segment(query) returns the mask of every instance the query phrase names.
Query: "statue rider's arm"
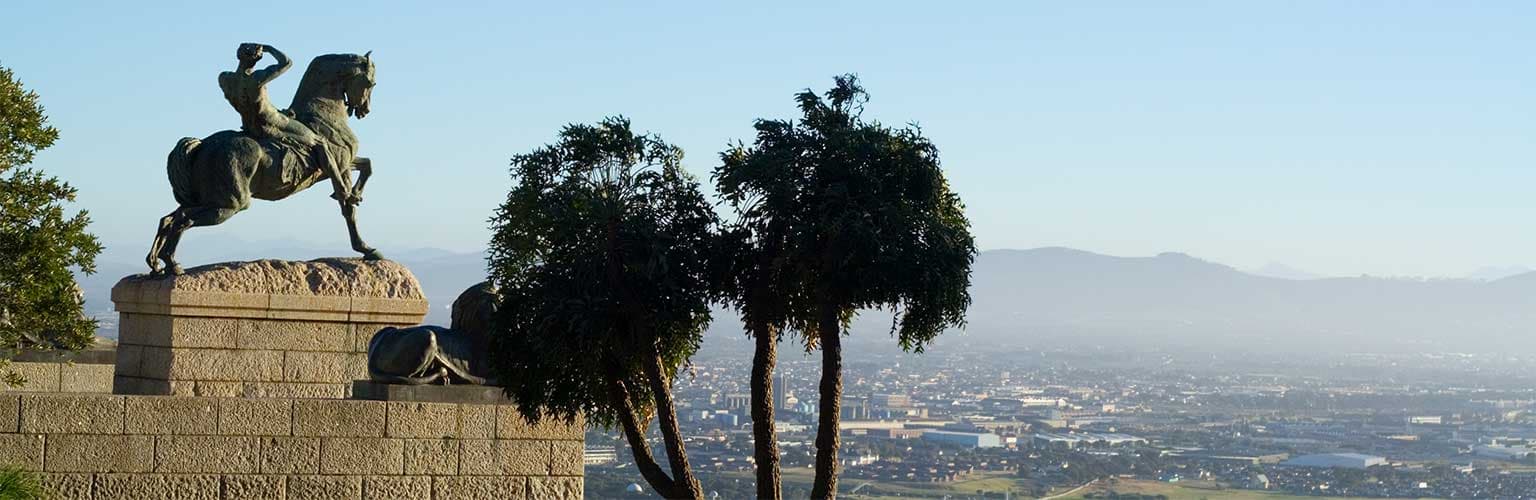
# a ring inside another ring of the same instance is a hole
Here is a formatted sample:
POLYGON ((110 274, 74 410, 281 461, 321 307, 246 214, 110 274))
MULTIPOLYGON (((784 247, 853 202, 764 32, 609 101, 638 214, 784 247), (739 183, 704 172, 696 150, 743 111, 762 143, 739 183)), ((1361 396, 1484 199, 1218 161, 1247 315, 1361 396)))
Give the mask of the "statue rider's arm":
POLYGON ((283 53, 274 47, 267 45, 263 45, 263 51, 272 55, 276 62, 272 65, 252 73, 263 85, 275 79, 280 76, 290 68, 292 64, 291 60, 283 53))

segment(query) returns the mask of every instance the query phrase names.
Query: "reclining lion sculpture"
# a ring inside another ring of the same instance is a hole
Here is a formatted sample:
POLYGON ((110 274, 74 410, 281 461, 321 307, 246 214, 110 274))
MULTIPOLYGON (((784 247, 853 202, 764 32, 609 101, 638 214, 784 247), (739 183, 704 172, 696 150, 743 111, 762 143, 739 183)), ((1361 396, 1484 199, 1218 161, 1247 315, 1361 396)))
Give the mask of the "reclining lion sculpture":
POLYGON ((487 281, 467 288, 452 304, 451 327, 424 325, 404 328, 386 327, 375 334, 368 346, 368 372, 372 380, 386 383, 415 385, 434 384, 496 385, 486 366, 489 346, 490 324, 496 310, 496 288, 487 281))

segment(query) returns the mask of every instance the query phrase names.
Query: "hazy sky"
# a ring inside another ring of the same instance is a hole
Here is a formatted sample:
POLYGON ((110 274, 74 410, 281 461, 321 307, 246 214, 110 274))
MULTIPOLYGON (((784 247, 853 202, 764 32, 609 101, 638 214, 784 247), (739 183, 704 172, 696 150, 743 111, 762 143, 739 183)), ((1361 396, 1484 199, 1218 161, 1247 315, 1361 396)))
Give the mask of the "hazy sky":
MULTIPOLYGON (((373 51, 378 68, 372 115, 352 123, 377 171, 361 210, 363 235, 381 249, 430 246, 467 251, 484 246, 486 219, 508 190, 507 159, 552 140, 560 125, 622 114, 688 151, 688 166, 705 180, 727 142, 749 138, 754 117, 793 117, 793 92, 827 87, 835 73, 858 72, 873 95, 868 114, 890 123, 918 122, 940 147, 950 179, 967 204, 980 245, 985 249, 1067 246, 1120 256, 1179 251, 1245 268, 1276 261, 1324 274, 1460 275, 1486 265, 1536 265, 1536 168, 1535 3, 1527 2, 789 2, 431 2, 262 2, 235 10, 204 2, 16 2, 6 6, 0 57, 41 99, 63 137, 34 164, 74 183, 113 259, 141 259, 158 218, 175 207, 165 176, 165 156, 176 140, 240 125, 216 86, 216 74, 233 67, 238 42, 266 42, 288 52, 298 67, 271 85, 274 103, 285 108, 309 59, 324 53, 373 51)), ((189 231, 184 247, 222 237, 301 240, 347 251, 342 220, 323 185, 280 203, 260 202, 222 226, 189 231)))

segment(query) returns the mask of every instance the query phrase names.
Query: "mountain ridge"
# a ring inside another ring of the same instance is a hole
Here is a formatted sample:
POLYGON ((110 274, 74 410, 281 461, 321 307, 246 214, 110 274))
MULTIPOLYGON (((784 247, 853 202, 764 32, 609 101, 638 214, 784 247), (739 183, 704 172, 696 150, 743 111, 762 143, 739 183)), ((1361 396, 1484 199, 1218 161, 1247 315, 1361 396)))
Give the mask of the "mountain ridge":
MULTIPOLYGON (((1387 351, 1430 349, 1457 351, 1536 350, 1536 274, 1536 270, 1496 279, 1411 279, 1362 276, 1295 279, 1261 275, 1175 251, 1152 256, 1124 257, 1059 246, 1028 249, 996 249, 978 253, 973 270, 973 301, 964 335, 971 340, 1020 344, 1116 343, 1167 347, 1297 350, 1333 349, 1387 351)), ((431 306, 427 323, 447 324, 450 302, 465 288, 485 279, 485 253, 427 249, 398 249, 391 252, 419 278, 431 306)), ((109 289, 122 275, 143 272, 142 266, 103 261, 99 274, 81 279, 90 312, 110 315, 109 289)), ((854 324, 854 332, 883 332, 891 327, 888 313, 864 312, 854 324)), ((740 326, 733 311, 717 311, 712 331, 740 333, 740 326)), ((283 245, 282 258, 318 258, 329 252, 283 245)), ((251 259, 255 248, 274 247, 248 244, 221 260, 251 259)))

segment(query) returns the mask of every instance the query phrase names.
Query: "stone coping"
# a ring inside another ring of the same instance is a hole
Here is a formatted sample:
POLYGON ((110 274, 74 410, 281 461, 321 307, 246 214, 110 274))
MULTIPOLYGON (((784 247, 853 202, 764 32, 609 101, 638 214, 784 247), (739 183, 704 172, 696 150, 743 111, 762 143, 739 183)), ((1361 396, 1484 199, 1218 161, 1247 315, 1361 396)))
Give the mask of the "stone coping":
POLYGON ((111 297, 118 312, 162 315, 388 323, 416 323, 428 312, 428 305, 416 279, 404 266, 394 262, 329 258, 303 262, 274 260, 222 263, 190 268, 185 274, 172 276, 140 274, 123 278, 112 289, 111 297))

